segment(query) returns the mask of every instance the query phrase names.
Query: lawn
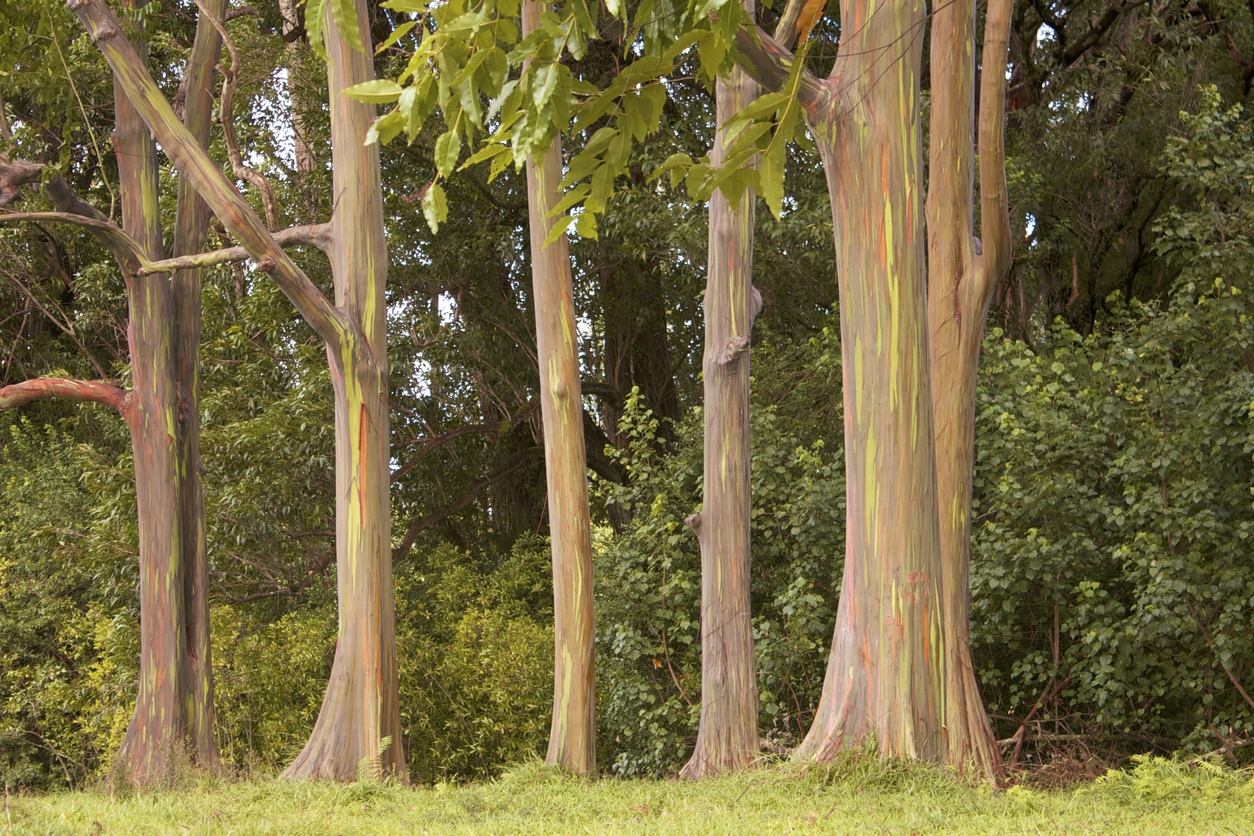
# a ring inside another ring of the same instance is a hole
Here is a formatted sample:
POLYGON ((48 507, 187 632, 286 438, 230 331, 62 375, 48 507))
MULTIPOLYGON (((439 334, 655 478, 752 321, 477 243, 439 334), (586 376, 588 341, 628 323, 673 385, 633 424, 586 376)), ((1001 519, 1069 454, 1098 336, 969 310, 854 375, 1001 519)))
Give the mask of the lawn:
POLYGON ((495 783, 410 788, 388 783, 325 784, 199 779, 178 790, 145 791, 124 797, 106 790, 7 797, 0 833, 111 836, 118 834, 249 834, 353 836, 357 834, 740 834, 1030 834, 1034 833, 1163 834, 1254 834, 1254 773, 1229 771, 1206 764, 1190 766, 1156 759, 1142 761, 1127 772, 1113 773, 1093 784, 1058 790, 972 786, 948 774, 925 767, 879 762, 861 755, 829 769, 771 766, 728 778, 697 783, 644 780, 579 780, 533 763, 516 767, 495 783))

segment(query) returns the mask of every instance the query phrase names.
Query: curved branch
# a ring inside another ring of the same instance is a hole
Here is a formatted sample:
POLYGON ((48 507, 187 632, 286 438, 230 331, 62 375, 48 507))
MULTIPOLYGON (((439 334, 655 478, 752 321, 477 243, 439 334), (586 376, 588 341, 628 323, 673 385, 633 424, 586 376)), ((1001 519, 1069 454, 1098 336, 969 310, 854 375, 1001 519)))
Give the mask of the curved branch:
MULTIPOLYGON (((788 79, 795 59, 793 53, 759 27, 742 26, 736 33, 737 63, 749 76, 767 91, 778 91, 783 88, 788 79)), ((813 122, 824 116, 834 94, 832 85, 821 80, 808 70, 802 67, 798 87, 798 100, 813 122)))
POLYGON ((244 165, 234 127, 233 105, 239 61, 238 52, 223 23, 216 18, 200 0, 195 1, 202 15, 217 31, 230 55, 230 65, 223 70, 223 84, 219 109, 226 147, 234 176, 247 181, 257 188, 260 193, 266 218, 267 229, 276 229, 276 198, 269 180, 254 169, 244 165))
MULTIPOLYGON (((245 247, 237 246, 193 255, 183 256, 147 263, 137 272, 141 275, 191 268, 207 267, 247 260, 253 256, 245 247)), ((285 249, 296 246, 314 246, 325 253, 331 248, 330 224, 319 224, 293 227, 274 233, 272 237, 277 245, 285 249)))
MULTIPOLYGON (((152 264, 146 257, 142 247, 119 227, 110 221, 68 212, 32 212, 30 213, 0 213, 0 223, 35 222, 45 222, 68 223, 87 228, 96 237, 104 243, 121 263, 136 263, 144 270, 152 264)), ((147 272, 162 272, 150 270, 147 272)))
POLYGON ((418 451, 392 473, 390 479, 393 485, 406 475, 428 454, 435 449, 461 436, 472 434, 504 434, 515 428, 528 416, 539 408, 539 401, 534 399, 522 407, 512 416, 500 421, 476 424, 467 424, 437 436, 418 441, 418 451))
POLYGON ((1009 270, 1012 253, 1008 197, 1006 184, 1004 139, 1006 114, 1006 73, 1013 0, 988 0, 982 63, 978 139, 980 179, 982 258, 985 304, 991 297, 993 288, 1009 270))
POLYGON ((332 347, 332 356, 339 356, 346 342, 360 342, 360 330, 342 311, 335 307, 282 250, 250 205, 238 192, 175 115, 129 42, 122 33, 117 19, 101 0, 67 0, 67 6, 73 11, 107 60, 129 99, 135 106, 173 164, 190 182, 223 223, 271 277, 312 327, 332 347))
POLYGON ((87 381, 59 378, 37 378, 0 388, 0 410, 18 407, 38 400, 56 397, 79 402, 92 402, 110 406, 122 414, 126 414, 129 394, 119 387, 106 381, 87 381))

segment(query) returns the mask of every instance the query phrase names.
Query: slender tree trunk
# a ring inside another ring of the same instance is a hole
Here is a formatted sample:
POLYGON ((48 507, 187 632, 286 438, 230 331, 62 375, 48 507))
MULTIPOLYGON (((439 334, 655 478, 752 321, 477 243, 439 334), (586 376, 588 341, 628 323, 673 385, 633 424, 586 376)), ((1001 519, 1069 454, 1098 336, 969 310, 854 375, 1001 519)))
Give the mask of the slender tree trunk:
MULTIPOLYGON (((180 515, 175 510, 179 492, 177 451, 178 403, 172 336, 174 303, 168 274, 138 275, 135 270, 125 269, 129 310, 129 337, 133 386, 126 411, 132 444, 137 497, 140 574, 140 666, 136 706, 118 756, 129 778, 143 784, 165 776, 173 751, 183 745, 186 713, 181 691, 186 653, 185 584, 180 515)), ((163 250, 158 199, 158 170, 155 142, 115 76, 115 123, 114 142, 119 172, 124 229, 151 260, 161 259, 163 250)))
MULTIPOLYGON (((173 343, 178 391, 177 459, 178 477, 178 523, 184 566, 184 615, 186 622, 186 648, 181 685, 189 748, 199 764, 210 767, 218 763, 213 731, 214 713, 210 626, 209 586, 199 434, 199 351, 201 311, 201 284, 199 268, 179 270, 173 274, 173 343)), ((216 28, 203 17, 207 13, 222 21, 227 4, 226 0, 205 0, 199 20, 192 52, 188 63, 184 123, 201 147, 208 147, 213 114, 215 69, 223 44, 216 28)), ((180 176, 173 242, 173 256, 198 254, 206 242, 209 217, 208 206, 196 195, 185 177, 180 176)))
POLYGON ((832 206, 840 297, 845 401, 847 544, 843 581, 824 689, 813 725, 797 752, 799 758, 828 760, 840 749, 874 742, 882 754, 939 761, 944 751, 944 644, 941 630, 939 541, 926 323, 919 94, 922 40, 909 34, 923 30, 925 8, 922 0, 890 0, 885 6, 852 0, 842 3, 841 14, 847 33, 830 78, 838 80, 835 102, 817 109, 816 139, 824 161, 832 206))
MULTIPOLYGON (((546 761, 583 775, 595 771, 595 703, 593 614, 590 527, 578 347, 567 239, 564 233, 547 246, 544 242, 555 223, 565 223, 565 218, 550 218, 562 172, 559 146, 556 138, 541 160, 528 159, 527 170, 530 240, 534 292, 554 586, 555 648, 553 717, 546 761)), ((544 3, 522 0, 523 37, 538 28, 544 3)))
POLYGON ((981 92, 980 151, 983 243, 974 238, 974 62, 976 10, 974 0, 956 0, 937 9, 932 20, 931 75, 932 79, 930 180, 927 210, 929 222, 929 323, 942 560, 942 617, 946 648, 946 762, 958 768, 979 770, 992 780, 1000 773, 1000 758, 979 693, 969 651, 969 575, 975 408, 978 358, 987 311, 995 286, 1009 268, 1011 243, 1008 224, 1003 148, 1005 73, 1010 11, 1008 2, 992 0, 987 16, 981 92))
MULTIPOLYGON (((704 399, 704 490, 702 510, 686 519, 700 541, 702 564, 701 644, 702 660, 702 698, 700 722, 694 753, 680 774, 692 780, 747 768, 759 755, 758 728, 759 702, 750 606, 750 449, 749 437, 750 339, 752 324, 761 307, 761 297, 752 282, 755 193, 748 188, 734 208, 719 190, 710 199, 707 291, 705 296, 704 399)), ((716 83, 717 134, 711 154, 712 165, 722 164, 729 139, 722 127, 734 114, 756 100, 759 87, 739 68, 716 83)), ((752 14, 751 0, 743 5, 752 14)))
POLYGON ((359 52, 346 42, 328 12, 325 24, 331 113, 335 212, 332 219, 332 264, 336 305, 356 326, 357 333, 328 349, 335 397, 336 437, 336 532, 339 623, 336 654, 322 708, 308 743, 283 775, 288 778, 354 779, 363 765, 374 778, 386 775, 407 779, 400 724, 390 526, 389 476, 390 471, 385 288, 388 262, 383 223, 378 144, 365 145, 366 133, 376 114, 373 106, 346 98, 343 89, 374 78, 365 3, 357 3, 356 13, 367 52, 359 52))

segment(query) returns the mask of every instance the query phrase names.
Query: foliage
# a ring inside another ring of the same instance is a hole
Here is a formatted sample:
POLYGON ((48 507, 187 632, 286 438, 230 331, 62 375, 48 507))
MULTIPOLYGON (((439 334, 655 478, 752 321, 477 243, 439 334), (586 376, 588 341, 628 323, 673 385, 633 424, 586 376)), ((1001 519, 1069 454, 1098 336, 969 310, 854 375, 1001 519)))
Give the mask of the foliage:
POLYGON ((475 567, 448 545, 428 551, 397 578, 398 649, 403 727, 413 778, 424 781, 493 777, 507 764, 539 751, 547 739, 552 689, 553 620, 548 541, 525 537, 495 566, 475 567))
MULTIPOLYGON (((623 535, 600 545, 596 563, 599 647, 598 687, 601 739, 598 748, 610 769, 621 775, 664 774, 678 766, 696 732, 700 702, 699 546, 683 520, 699 508, 702 461, 699 411, 677 426, 675 449, 663 454, 657 446, 658 421, 634 393, 628 400, 619 431, 629 442, 619 457, 631 478, 627 486, 599 483, 606 500, 633 515, 623 535)), ((842 568, 844 499, 838 424, 796 419, 794 410, 830 404, 839 398, 827 373, 794 381, 785 376, 756 390, 752 414, 751 516, 752 604, 762 717, 770 738, 788 740, 804 733, 821 689, 842 568), (777 406, 770 397, 788 391, 777 406)), ((814 361, 826 344, 817 339, 803 352, 789 352, 777 362, 814 361)), ((769 360, 755 367, 764 380, 781 373, 769 360)))
POLYGON ((972 619, 973 650, 990 712, 1024 717, 1040 698, 1047 701, 1039 717, 1057 719, 1079 733, 1096 733, 1163 749, 1210 749, 1230 737, 1249 737, 1254 710, 1235 684, 1254 667, 1254 646, 1247 626, 1254 620, 1254 569, 1247 544, 1254 527, 1250 488, 1254 475, 1254 375, 1240 362, 1254 340, 1245 298, 1218 278, 1208 290, 1184 284, 1166 308, 1136 303, 1118 307, 1106 333, 1084 337, 1058 322, 1045 341, 1035 346, 1002 341, 996 330, 986 344, 978 423, 972 619))

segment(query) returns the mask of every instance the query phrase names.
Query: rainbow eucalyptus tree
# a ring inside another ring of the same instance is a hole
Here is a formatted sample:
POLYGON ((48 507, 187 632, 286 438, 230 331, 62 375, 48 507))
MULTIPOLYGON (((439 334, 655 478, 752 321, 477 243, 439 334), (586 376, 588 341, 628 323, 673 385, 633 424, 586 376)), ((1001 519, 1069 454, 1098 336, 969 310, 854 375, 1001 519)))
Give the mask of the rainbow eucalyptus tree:
MULTIPOLYGON (((126 391, 109 381, 35 379, 0 389, 0 408, 11 408, 46 396, 100 403, 118 410, 130 429, 137 496, 140 594, 140 663, 136 705, 116 759, 129 779, 141 784, 160 779, 168 770, 171 754, 184 748, 201 767, 217 765, 213 729, 213 689, 209 634, 208 576, 199 443, 199 386, 200 274, 196 266, 170 271, 152 267, 164 257, 163 232, 158 204, 159 174, 155 143, 119 77, 114 77, 115 139, 122 213, 121 229, 76 196, 59 176, 52 176, 44 190, 59 212, 9 214, 0 221, 44 220, 82 225, 107 244, 122 273, 127 289, 132 387, 126 391)), ((221 43, 217 30, 202 15, 186 70, 188 80, 184 119, 190 142, 203 149, 208 143, 213 101, 212 89, 221 43)), ((203 247, 209 219, 206 208, 180 177, 173 240, 173 256, 188 255, 203 247)), ((9 188, 39 179, 43 166, 2 161, 0 176, 9 188)), ((141 25, 135 27, 137 65, 146 65, 146 39, 141 25)), ((223 15, 226 0, 211 0, 204 5, 209 15, 223 15)))
MULTIPOLYGON (((585 775, 595 771, 595 697, 591 535, 578 347, 568 243, 560 212, 555 216, 561 172, 560 140, 555 136, 541 156, 533 154, 526 161, 531 259, 539 368, 554 589, 554 685, 553 716, 546 761, 585 775)), ((525 37, 539 28, 543 4, 534 0, 522 0, 522 33, 525 37)))
MULTIPOLYGON (((983 242, 973 237, 975 45, 975 3, 961 0, 938 10, 932 22, 931 152, 925 237, 919 80, 926 8, 921 0, 891 0, 885 5, 843 0, 840 11, 844 36, 829 76, 820 80, 797 66, 783 43, 746 28, 737 33, 742 66, 772 90, 793 82, 825 167, 833 215, 841 309, 847 488, 847 545, 842 590, 825 684, 816 718, 795 756, 826 761, 840 749, 874 741, 882 754, 934 760, 995 776, 1000 764, 973 675, 967 643, 969 542, 976 363, 991 289, 1008 267, 1010 244, 1002 148, 1006 56, 1010 10, 1007 0, 989 2, 980 85, 980 145, 983 242)), ((789 43, 794 33, 782 24, 776 35, 789 43)))
MULTIPOLYGON (((701 648, 702 670, 701 711, 694 751, 681 773, 685 778, 698 779, 746 768, 759 757, 758 720, 759 701, 750 605, 750 447, 749 443, 750 347, 752 325, 762 306, 761 296, 752 282, 756 193, 747 186, 734 204, 719 190, 710 195, 706 293, 704 299, 705 341, 703 353, 703 509, 684 520, 698 537, 701 553, 701 648)), ((759 89, 739 67, 715 82, 717 132, 709 158, 715 168, 725 163, 733 138, 729 129, 734 116, 755 101, 759 89)), ((753 0, 740 4, 752 16, 753 0)))
POLYGON ((353 780, 365 766, 370 774, 407 776, 400 735, 391 562, 385 285, 387 269, 377 146, 365 144, 374 106, 344 97, 343 90, 373 78, 365 2, 309 3, 307 22, 315 48, 324 48, 328 67, 336 212, 327 226, 274 236, 173 113, 114 16, 101 0, 69 0, 69 4, 108 61, 127 96, 173 164, 243 247, 171 260, 168 266, 185 267, 250 257, 272 278, 326 344, 334 391, 336 426, 336 534, 339 622, 336 653, 323 706, 308 743, 285 773, 286 777, 353 780), (280 241, 318 244, 329 256, 334 280, 334 301, 325 297, 283 250, 280 241))

